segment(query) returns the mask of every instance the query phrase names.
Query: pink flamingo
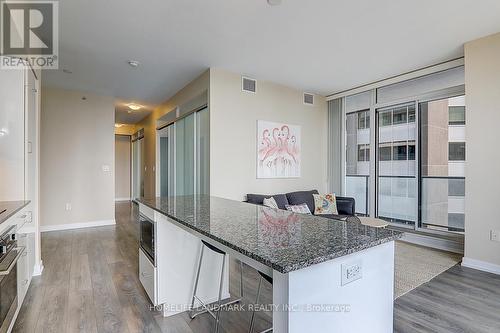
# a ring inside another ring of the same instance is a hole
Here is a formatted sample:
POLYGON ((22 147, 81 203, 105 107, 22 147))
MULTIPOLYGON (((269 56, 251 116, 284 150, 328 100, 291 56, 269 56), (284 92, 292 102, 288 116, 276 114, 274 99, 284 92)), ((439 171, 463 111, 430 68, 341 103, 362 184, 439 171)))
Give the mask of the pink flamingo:
POLYGON ((263 132, 262 136, 261 147, 259 150, 259 156, 265 156, 265 155, 269 150, 271 147, 271 142, 269 138, 270 136, 269 130, 267 129, 266 128, 263 132))

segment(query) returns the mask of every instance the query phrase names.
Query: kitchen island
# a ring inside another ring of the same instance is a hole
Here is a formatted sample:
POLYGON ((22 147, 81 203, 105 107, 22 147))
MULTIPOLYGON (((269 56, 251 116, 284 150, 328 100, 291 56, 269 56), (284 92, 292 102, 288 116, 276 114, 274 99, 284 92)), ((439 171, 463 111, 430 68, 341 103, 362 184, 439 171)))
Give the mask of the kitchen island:
MULTIPOLYGON (((394 259, 394 241, 403 235, 399 232, 365 226, 358 223, 334 220, 308 215, 303 215, 221 198, 200 195, 145 199, 138 199, 140 213, 155 223, 155 264, 142 275, 152 275, 151 282, 142 282, 155 305, 162 305, 165 317, 185 310, 191 299, 197 261, 200 253, 201 239, 273 278, 273 332, 392 332, 393 311, 394 259)), ((201 294, 208 302, 213 301, 218 288, 217 278, 221 260, 215 256, 208 259, 200 278, 201 294)), ((225 273, 224 295, 228 297, 228 273, 225 273)))

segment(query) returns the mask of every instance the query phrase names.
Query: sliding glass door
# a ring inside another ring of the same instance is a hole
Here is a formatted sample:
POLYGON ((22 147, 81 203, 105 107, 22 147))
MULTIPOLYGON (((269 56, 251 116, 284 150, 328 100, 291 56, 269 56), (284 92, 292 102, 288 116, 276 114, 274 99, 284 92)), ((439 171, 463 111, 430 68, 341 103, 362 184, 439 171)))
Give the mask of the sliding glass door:
POLYGON ((415 103, 401 105, 377 110, 377 149, 376 153, 377 159, 377 211, 378 217, 395 223, 414 226, 417 219, 417 178, 416 151, 416 124, 415 103))
POLYGON ((193 195, 195 190, 194 184, 195 160, 194 148, 195 134, 195 114, 193 113, 186 117, 179 120, 175 123, 175 166, 176 170, 175 177, 175 191, 176 195, 193 195))

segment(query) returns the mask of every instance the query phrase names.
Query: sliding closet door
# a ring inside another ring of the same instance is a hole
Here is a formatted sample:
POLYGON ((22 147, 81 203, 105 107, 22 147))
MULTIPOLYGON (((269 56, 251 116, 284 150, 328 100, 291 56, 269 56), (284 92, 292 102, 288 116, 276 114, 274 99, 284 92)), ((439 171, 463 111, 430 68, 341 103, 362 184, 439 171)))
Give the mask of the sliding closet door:
POLYGON ((196 113, 196 173, 197 177, 196 192, 198 194, 210 194, 209 183, 209 157, 210 159, 209 150, 209 130, 210 126, 209 121, 209 113, 208 108, 206 108, 196 113))
POLYGON ((195 188, 194 178, 195 176, 195 156, 194 152, 195 146, 195 113, 179 120, 175 124, 175 186, 175 195, 190 195, 194 194, 195 188))

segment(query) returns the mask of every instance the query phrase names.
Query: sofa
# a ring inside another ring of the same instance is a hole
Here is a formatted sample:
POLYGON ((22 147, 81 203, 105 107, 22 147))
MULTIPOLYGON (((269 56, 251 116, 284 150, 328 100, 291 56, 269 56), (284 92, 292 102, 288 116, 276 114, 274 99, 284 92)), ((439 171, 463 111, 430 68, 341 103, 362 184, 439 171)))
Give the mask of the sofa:
MULTIPOLYGON (((247 198, 246 202, 258 205, 263 205, 263 199, 273 197, 277 204, 279 209, 285 210, 287 205, 299 205, 305 203, 308 207, 312 214, 314 215, 315 207, 313 194, 319 194, 317 190, 312 190, 308 191, 299 191, 282 194, 267 195, 253 194, 247 194, 247 198)), ((336 196, 337 204, 337 208, 339 215, 329 214, 322 214, 317 216, 334 219, 342 219, 351 216, 355 216, 355 198, 336 196)))

